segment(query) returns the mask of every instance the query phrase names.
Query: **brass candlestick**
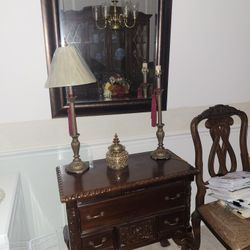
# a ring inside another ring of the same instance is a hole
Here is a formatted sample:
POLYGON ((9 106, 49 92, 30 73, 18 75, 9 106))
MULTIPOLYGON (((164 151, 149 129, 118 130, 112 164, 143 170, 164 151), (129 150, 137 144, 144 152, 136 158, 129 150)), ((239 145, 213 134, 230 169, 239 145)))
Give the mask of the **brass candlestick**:
POLYGON ((149 72, 147 63, 143 63, 142 70, 141 69, 143 76, 143 85, 142 83, 143 97, 146 98, 147 98, 147 93, 149 84, 147 82, 147 76, 148 72, 149 72))
POLYGON ((151 157, 156 160, 167 159, 171 158, 170 157, 170 154, 169 154, 167 149, 164 148, 164 144, 163 144, 165 133, 163 129, 164 125, 162 122, 162 109, 161 105, 162 101, 162 95, 163 89, 162 91, 160 82, 161 74, 161 69, 160 65, 157 65, 155 75, 157 79, 157 87, 156 94, 158 113, 157 111, 158 117, 157 130, 156 134, 158 141, 158 145, 157 149, 152 152, 151 153, 151 157))

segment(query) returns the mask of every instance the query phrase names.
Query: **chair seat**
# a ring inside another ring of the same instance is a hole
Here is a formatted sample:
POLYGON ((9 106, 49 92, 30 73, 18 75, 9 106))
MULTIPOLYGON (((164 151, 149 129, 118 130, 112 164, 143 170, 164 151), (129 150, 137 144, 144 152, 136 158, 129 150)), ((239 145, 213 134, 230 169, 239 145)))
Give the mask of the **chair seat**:
POLYGON ((242 219, 232 213, 224 208, 217 202, 210 202, 212 203, 205 204, 199 207, 198 211, 202 219, 215 235, 231 249, 234 250, 250 250, 250 218, 246 219, 242 219))

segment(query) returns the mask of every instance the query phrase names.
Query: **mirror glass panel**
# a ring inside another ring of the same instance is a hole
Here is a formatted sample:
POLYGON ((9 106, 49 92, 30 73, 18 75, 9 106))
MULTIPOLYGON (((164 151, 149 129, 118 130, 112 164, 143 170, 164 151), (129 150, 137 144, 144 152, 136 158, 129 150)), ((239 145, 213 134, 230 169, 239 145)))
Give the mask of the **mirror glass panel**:
MULTIPOLYGON (((170 18, 171 14, 171 1, 140 0, 126 1, 81 0, 41 0, 43 14, 45 37, 48 65, 50 62, 54 51, 56 47, 61 46, 72 45, 76 47, 81 55, 86 61, 97 80, 96 82, 88 85, 74 87, 74 91, 76 95, 76 110, 78 115, 93 115, 118 113, 143 112, 150 110, 151 97, 155 89, 155 79, 154 74, 158 51, 162 49, 157 47, 159 39, 163 40, 162 46, 166 47, 165 51, 169 51, 170 18), (162 30, 159 30, 159 20, 162 20, 166 35, 162 36, 162 30), (142 66, 147 69, 146 78, 142 75, 142 66)), ((59 91, 58 89, 51 90, 51 96, 52 116, 54 117, 66 115, 67 103, 67 89, 62 87, 59 91)), ((163 72, 162 80, 163 96, 163 110, 166 108, 168 62, 168 52, 160 62, 163 72)))

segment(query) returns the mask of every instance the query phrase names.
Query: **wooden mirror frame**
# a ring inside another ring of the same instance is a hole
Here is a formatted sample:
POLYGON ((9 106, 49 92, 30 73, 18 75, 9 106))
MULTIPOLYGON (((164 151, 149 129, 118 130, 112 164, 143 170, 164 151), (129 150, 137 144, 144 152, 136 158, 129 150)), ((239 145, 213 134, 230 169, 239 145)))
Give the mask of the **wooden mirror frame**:
MULTIPOLYGON (((160 64, 162 69, 162 87, 163 91, 162 100, 162 110, 166 110, 168 78, 169 66, 169 58, 170 40, 171 24, 172 0, 158 0, 158 22, 156 36, 156 46, 155 65, 160 64)), ((85 115, 99 115, 112 114, 125 113, 146 112, 151 110, 151 98, 146 99, 123 100, 108 102, 82 103, 76 105, 76 112, 78 116, 85 115)), ((61 45, 60 37, 59 18, 59 7, 58 0, 41 0, 42 15, 43 21, 45 45, 47 67, 48 69, 55 49, 61 45)), ((52 117, 62 117, 67 115, 67 102, 64 93, 63 88, 56 88, 54 89, 50 89, 50 94, 52 117)))

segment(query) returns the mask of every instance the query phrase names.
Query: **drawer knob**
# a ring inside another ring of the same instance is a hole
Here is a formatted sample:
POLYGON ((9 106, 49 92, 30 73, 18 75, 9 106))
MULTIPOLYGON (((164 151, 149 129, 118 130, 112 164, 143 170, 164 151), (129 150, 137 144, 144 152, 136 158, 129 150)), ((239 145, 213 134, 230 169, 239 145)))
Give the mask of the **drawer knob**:
POLYGON ((172 197, 166 196, 163 198, 167 201, 172 200, 175 200, 181 197, 181 195, 182 194, 178 193, 176 195, 172 197))
POLYGON ((96 244, 92 241, 89 242, 89 246, 90 246, 96 249, 102 247, 103 247, 104 243, 107 241, 106 237, 103 237, 100 244, 96 245, 94 245, 96 244))
POLYGON ((89 215, 86 216, 86 219, 89 220, 96 219, 104 216, 104 212, 103 211, 98 214, 93 216, 89 215))
POLYGON ((179 217, 177 217, 176 216, 175 221, 171 222, 167 220, 164 220, 164 224, 166 225, 173 226, 177 225, 179 222, 179 217))

